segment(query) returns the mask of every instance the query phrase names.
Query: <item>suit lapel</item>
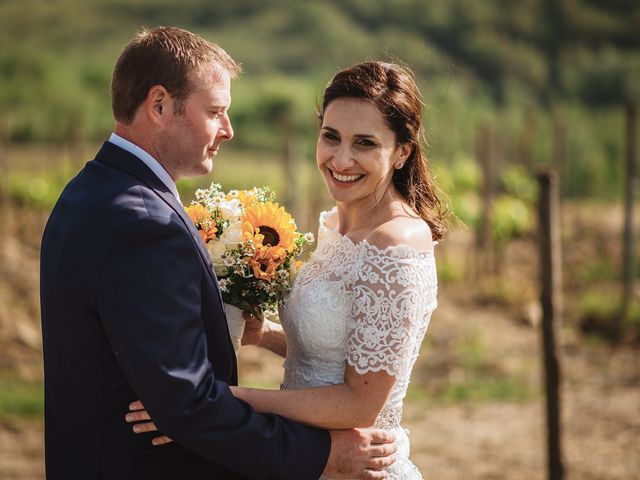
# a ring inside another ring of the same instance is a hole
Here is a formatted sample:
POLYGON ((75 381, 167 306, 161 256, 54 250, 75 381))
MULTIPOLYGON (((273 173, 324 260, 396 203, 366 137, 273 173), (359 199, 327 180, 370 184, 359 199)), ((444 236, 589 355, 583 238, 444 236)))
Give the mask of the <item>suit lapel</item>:
POLYGON ((174 195, 169 189, 139 158, 123 149, 109 142, 105 142, 96 157, 96 161, 102 162, 112 167, 126 172, 134 176, 153 190, 180 218, 189 232, 199 252, 201 259, 205 265, 221 303, 224 304, 217 277, 208 253, 204 244, 193 223, 182 206, 174 195))

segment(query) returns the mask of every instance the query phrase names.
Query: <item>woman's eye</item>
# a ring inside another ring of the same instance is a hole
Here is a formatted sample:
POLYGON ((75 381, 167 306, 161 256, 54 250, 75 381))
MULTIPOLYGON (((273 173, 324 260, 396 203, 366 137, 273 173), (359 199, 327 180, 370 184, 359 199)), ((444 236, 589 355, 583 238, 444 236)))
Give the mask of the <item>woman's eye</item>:
POLYGON ((326 132, 323 134, 323 138, 328 141, 331 142, 337 142, 339 141, 339 137, 335 134, 330 132, 326 132))
POLYGON ((367 139, 362 139, 357 142, 357 145, 361 147, 367 148, 371 148, 377 145, 372 141, 367 139))

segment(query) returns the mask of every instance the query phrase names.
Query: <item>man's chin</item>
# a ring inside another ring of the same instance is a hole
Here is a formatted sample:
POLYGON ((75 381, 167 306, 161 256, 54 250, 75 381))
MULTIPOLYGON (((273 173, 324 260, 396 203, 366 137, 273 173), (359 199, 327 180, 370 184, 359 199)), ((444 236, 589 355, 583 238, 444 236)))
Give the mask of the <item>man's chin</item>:
POLYGON ((179 179, 187 178, 191 178, 198 177, 210 174, 213 169, 213 162, 209 160, 194 167, 188 171, 186 171, 180 175, 179 179))
POLYGON ((213 168, 213 159, 214 158, 210 157, 204 160, 198 167, 196 172, 194 172, 194 176, 201 176, 206 175, 212 172, 213 168))

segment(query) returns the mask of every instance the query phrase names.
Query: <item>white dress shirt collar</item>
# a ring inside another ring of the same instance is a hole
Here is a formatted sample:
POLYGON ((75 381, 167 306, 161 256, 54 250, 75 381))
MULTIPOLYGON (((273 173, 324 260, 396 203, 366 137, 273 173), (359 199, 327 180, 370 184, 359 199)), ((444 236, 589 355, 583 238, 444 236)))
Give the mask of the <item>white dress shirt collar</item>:
POLYGON ((164 183, 175 196, 180 203, 181 201, 175 182, 161 164, 147 152, 138 146, 131 142, 114 133, 112 133, 108 141, 136 156, 151 169, 156 176, 164 183))

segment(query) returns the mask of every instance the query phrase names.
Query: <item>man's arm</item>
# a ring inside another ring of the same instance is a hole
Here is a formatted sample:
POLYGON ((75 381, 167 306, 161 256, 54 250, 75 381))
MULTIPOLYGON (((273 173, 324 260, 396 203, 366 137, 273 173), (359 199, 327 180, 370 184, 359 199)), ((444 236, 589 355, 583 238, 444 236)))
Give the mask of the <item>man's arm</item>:
MULTIPOLYGON (((370 429, 353 429, 331 430, 331 448, 328 460, 323 474, 331 478, 344 478, 370 480, 382 479, 386 478, 386 474, 383 470, 395 462, 395 454, 397 450, 394 434, 384 430, 368 428, 370 429)), ((145 422, 137 423, 133 426, 134 433, 144 433, 158 431, 157 427, 140 401, 135 401, 130 406, 131 411, 126 417, 128 422, 145 422)), ((154 445, 164 445, 173 441, 169 436, 161 435, 152 440, 154 445)))
POLYGON ((134 391, 144 403, 161 430, 189 449, 219 464, 254 478, 310 479, 317 478, 323 470, 329 454, 330 440, 326 431, 306 427, 273 415, 259 415, 247 404, 235 398, 225 383, 216 379, 214 369, 208 360, 206 339, 201 310, 202 282, 211 281, 203 271, 194 242, 179 223, 161 217, 139 219, 122 234, 105 264, 98 290, 99 314, 116 357, 134 391))

